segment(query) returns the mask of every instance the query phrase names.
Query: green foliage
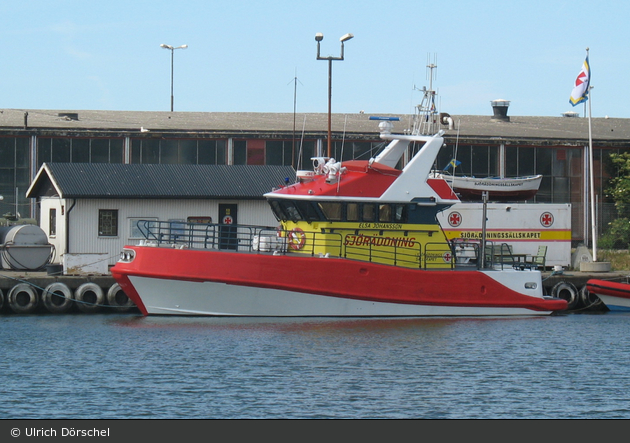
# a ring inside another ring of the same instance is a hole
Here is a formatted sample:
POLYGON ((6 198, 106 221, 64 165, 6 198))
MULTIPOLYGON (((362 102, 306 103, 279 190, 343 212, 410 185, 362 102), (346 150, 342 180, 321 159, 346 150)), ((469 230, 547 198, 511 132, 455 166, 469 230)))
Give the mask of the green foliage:
POLYGON ((606 190, 606 196, 612 199, 619 214, 627 214, 630 210, 630 152, 625 152, 621 153, 614 153, 610 155, 610 158, 612 165, 616 172, 615 177, 610 180, 609 186, 606 190))
POLYGON ((621 250, 603 249, 598 252, 598 260, 611 263, 611 271, 623 271, 627 272, 628 269, 630 269, 630 255, 628 250, 621 250))
POLYGON ((607 249, 627 249, 630 244, 630 220, 627 218, 618 218, 609 223, 608 231, 599 239, 598 244, 600 248, 607 249))
POLYGON ((629 247, 630 243, 630 221, 627 216, 630 212, 630 152, 610 154, 610 161, 614 171, 614 175, 609 182, 609 186, 606 190, 606 196, 613 200, 619 217, 609 223, 608 229, 599 241, 599 246, 604 249, 624 249, 629 247))

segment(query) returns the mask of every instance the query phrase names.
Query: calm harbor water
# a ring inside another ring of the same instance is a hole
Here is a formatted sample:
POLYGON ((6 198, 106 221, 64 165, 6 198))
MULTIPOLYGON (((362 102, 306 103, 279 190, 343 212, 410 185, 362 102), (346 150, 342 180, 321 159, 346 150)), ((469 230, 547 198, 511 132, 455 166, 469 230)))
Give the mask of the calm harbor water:
POLYGON ((128 314, 0 315, 0 415, 5 419, 112 419, 307 418, 426 418, 430 419, 545 418, 630 418, 630 342, 628 338, 630 315, 609 312, 594 314, 569 314, 542 318, 426 319, 255 319, 144 317, 128 314))

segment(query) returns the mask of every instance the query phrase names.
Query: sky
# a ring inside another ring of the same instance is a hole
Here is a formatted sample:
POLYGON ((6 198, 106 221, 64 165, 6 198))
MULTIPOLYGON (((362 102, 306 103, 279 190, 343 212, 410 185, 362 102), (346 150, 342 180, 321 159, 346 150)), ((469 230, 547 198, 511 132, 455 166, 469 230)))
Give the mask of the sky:
POLYGON ((0 109, 151 111, 170 111, 171 98, 171 54, 173 58, 174 111, 192 112, 328 112, 328 60, 317 60, 316 33, 322 33, 321 56, 340 57, 340 37, 349 32, 355 37, 344 44, 345 59, 332 62, 332 113, 411 114, 422 99, 420 88, 431 85, 427 63, 436 64, 432 84, 438 95, 438 109, 453 115, 492 115, 491 100, 510 100, 509 116, 560 116, 569 110, 586 116, 586 106, 569 104, 570 94, 588 52, 591 69, 591 116, 630 118, 630 3, 626 0, 591 1, 573 0, 464 0, 434 1, 410 0, 289 0, 244 1, 82 0, 3 0, 0 4, 0 39, 3 49, 0 61, 0 109), (161 48, 160 44, 189 47, 172 51, 161 48))

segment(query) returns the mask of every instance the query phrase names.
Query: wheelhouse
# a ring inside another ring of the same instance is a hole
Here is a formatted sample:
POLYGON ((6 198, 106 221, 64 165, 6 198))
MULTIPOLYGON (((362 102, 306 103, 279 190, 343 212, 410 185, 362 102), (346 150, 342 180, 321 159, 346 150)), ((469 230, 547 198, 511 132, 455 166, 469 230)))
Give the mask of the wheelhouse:
POLYGON ((410 202, 392 203, 372 201, 340 201, 318 200, 282 199, 270 199, 269 204, 276 218, 281 222, 285 221, 296 223, 300 222, 341 223, 367 223, 390 224, 436 224, 436 214, 449 206, 435 204, 435 201, 425 200, 414 200, 410 202))

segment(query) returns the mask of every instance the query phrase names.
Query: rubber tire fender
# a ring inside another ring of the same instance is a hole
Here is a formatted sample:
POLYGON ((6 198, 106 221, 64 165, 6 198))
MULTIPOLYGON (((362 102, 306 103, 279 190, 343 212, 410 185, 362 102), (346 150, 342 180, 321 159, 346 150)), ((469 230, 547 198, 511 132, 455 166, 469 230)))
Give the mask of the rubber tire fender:
POLYGON ((80 285, 75 291, 75 300, 77 307, 83 312, 88 313, 99 312, 105 301, 105 296, 102 288, 95 283, 91 282, 87 282, 80 285), (86 296, 90 298, 94 296, 94 301, 85 300, 86 296))
POLYGON ((107 301, 110 306, 115 307, 115 310, 119 312, 124 312, 130 309, 136 305, 133 302, 124 292, 121 287, 118 283, 114 283, 109 289, 107 293, 107 301))
POLYGON ((594 308, 599 307, 603 303, 597 295, 592 293, 588 290, 586 285, 579 290, 579 297, 583 306, 586 308, 594 308))
POLYGON ((578 292, 577 288, 571 283, 566 281, 562 281, 553 286, 551 293, 552 297, 560 298, 566 300, 568 305, 567 310, 575 309, 579 301, 578 292))
POLYGON ((39 304, 39 298, 37 290, 34 287, 27 283, 18 283, 8 293, 7 299, 9 306, 14 313, 19 314, 26 314, 33 313, 37 308, 39 304), (22 294, 26 294, 28 298, 28 302, 26 304, 22 304, 22 297, 17 297, 22 294))
POLYGON ((69 311, 73 304, 73 292, 68 286, 60 282, 54 282, 50 284, 43 290, 41 299, 46 309, 51 313, 65 313, 69 311), (57 304, 53 301, 59 298, 63 299, 61 304, 57 304))

